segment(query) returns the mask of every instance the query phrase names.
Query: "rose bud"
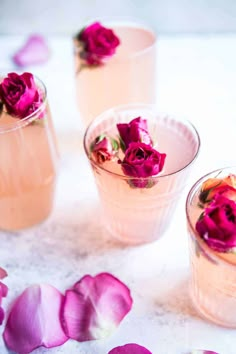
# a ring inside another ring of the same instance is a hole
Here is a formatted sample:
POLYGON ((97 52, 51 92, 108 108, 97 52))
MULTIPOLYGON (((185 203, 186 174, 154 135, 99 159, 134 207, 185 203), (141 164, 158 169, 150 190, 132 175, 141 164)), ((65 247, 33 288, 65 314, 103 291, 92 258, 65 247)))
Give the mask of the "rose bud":
POLYGON ((120 144, 123 150, 124 151, 128 148, 130 143, 135 142, 139 142, 144 143, 148 145, 152 145, 152 140, 149 134, 147 124, 147 120, 140 117, 138 117, 134 119, 129 123, 121 123, 117 124, 117 128, 119 132, 121 139, 124 144, 120 144))
POLYGON ((205 210, 200 216, 196 224, 196 229, 199 234, 204 240, 210 248, 218 252, 233 252, 236 245, 236 202, 233 201, 219 194, 217 194, 209 205, 205 210))
POLYGON ((154 149, 149 145, 142 143, 130 143, 128 148, 125 153, 125 157, 124 157, 123 161, 120 161, 122 169, 125 175, 138 178, 136 179, 132 179, 131 182, 134 187, 143 188, 150 187, 150 181, 146 178, 151 176, 155 176, 162 171, 165 162, 166 154, 163 154, 154 149))
POLYGON ((119 148, 119 144, 116 140, 105 135, 100 135, 102 136, 97 137, 93 143, 92 143, 90 148, 91 152, 92 159, 96 162, 100 164, 104 163, 105 161, 109 161, 113 159, 115 156, 119 148))
POLYGON ((85 60, 86 64, 90 66, 94 66, 103 64, 108 58, 115 54, 116 48, 120 43, 119 38, 114 34, 113 30, 102 26, 99 22, 95 22, 81 31, 79 33, 76 38, 82 45, 82 50, 79 54, 81 58, 85 60))
POLYGON ((199 196, 199 199, 201 203, 209 203, 217 193, 223 195, 228 198, 234 200, 236 200, 236 176, 232 174, 222 179, 218 178, 210 178, 203 183, 201 189, 199 196))
POLYGON ((1 82, 0 87, 0 98, 4 105, 8 113, 18 118, 24 118, 31 114, 41 106, 42 102, 42 96, 39 91, 35 83, 33 75, 30 73, 26 72, 21 75, 14 73, 9 73, 7 77, 1 82))

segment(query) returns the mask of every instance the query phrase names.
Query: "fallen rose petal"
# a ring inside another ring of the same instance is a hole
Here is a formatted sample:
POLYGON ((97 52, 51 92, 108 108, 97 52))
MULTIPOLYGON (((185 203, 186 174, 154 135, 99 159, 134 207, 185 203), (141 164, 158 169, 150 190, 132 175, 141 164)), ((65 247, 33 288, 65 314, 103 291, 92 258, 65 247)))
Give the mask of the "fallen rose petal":
POLYGON ((28 39, 24 46, 17 51, 13 58, 14 63, 20 67, 25 67, 30 65, 41 64, 45 62, 49 59, 49 48, 43 36, 39 35, 33 35, 28 38, 28 39))
POLYGON ((94 277, 87 275, 83 277, 80 281, 75 284, 73 288, 66 291, 64 307, 62 314, 64 321, 63 323, 66 334, 71 338, 79 341, 83 341, 103 338, 111 334, 130 310, 132 306, 132 299, 130 295, 130 291, 126 285, 110 274, 106 273, 100 273, 94 277))
POLYGON ((219 354, 221 353, 213 352, 215 351, 201 350, 195 350, 190 353, 191 354, 219 354))
POLYGON ((6 277, 7 276, 7 272, 2 268, 0 266, 0 279, 2 279, 6 277))
POLYGON ((57 289, 49 285, 44 284, 40 285, 34 285, 26 289, 17 299, 13 306, 9 315, 3 335, 5 343, 8 348, 20 354, 30 353, 30 352, 38 347, 42 346, 49 348, 61 345, 66 342, 68 338, 63 331, 60 320, 61 308, 64 297, 57 289))
MULTIPOLYGON (((4 311, 2 307, 1 308, 2 298, 7 296, 8 291, 8 287, 4 284, 1 281, 0 284, 0 325, 2 324, 5 316, 4 315, 4 311)), ((7 275, 7 273, 4 269, 0 267, 0 279, 2 279, 6 277, 7 275)))
POLYGON ((125 344, 127 345, 117 347, 112 349, 108 354, 152 354, 149 350, 144 347, 137 344, 131 343, 129 344, 125 344))

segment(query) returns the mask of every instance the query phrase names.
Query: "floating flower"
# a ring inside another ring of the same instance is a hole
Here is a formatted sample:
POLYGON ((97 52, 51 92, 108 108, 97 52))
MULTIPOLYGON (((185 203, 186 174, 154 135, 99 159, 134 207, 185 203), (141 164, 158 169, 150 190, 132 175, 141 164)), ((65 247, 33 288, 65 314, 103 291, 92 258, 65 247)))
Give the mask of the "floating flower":
MULTIPOLYGON (((0 325, 1 325, 5 317, 3 308, 1 306, 2 302, 2 298, 6 297, 8 292, 8 288, 4 283, 0 282, 0 325)), ((7 276, 7 272, 2 268, 0 268, 0 278, 1 280, 5 278, 7 276)))
POLYGON ((232 174, 230 174, 230 175, 224 178, 210 178, 205 181, 202 185, 201 190, 199 195, 199 199, 201 203, 209 203, 217 193, 225 196, 231 199, 236 201, 236 176, 232 174))
MULTIPOLYGON (((137 344, 131 343, 129 344, 128 344, 114 348, 110 351, 109 352, 108 354, 152 354, 149 350, 144 347, 137 344)), ((208 353, 210 354, 210 352, 208 353)))
POLYGON ((58 290, 50 285, 43 284, 41 285, 34 285, 26 289, 17 299, 13 306, 9 315, 3 335, 4 341, 8 348, 20 354, 28 353, 41 346, 49 348, 61 345, 69 339, 64 332, 61 323, 61 310, 64 297, 58 290))
POLYGON ((134 187, 145 188, 149 187, 150 181, 146 177, 154 176, 161 172, 163 168, 166 156, 166 154, 161 153, 156 150, 149 145, 142 143, 133 143, 133 142, 129 144, 128 150, 126 150, 124 159, 120 163, 123 171, 125 175, 138 178, 131 181, 134 187))
POLYGON ((47 43, 43 36, 39 35, 33 35, 28 38, 28 39, 24 46, 17 51, 13 57, 13 60, 16 65, 20 67, 24 67, 37 64, 42 64, 46 62, 49 58, 50 54, 49 48, 47 43))
POLYGON ((92 159, 96 162, 100 164, 104 163, 106 161, 112 160, 115 156, 116 155, 119 148, 119 146, 118 142, 114 139, 104 134, 96 138, 94 142, 92 143, 90 148, 91 152, 92 159))
POLYGON ((236 246, 236 202, 227 198, 220 194, 216 194, 211 202, 208 206, 200 216, 196 224, 196 229, 200 236, 207 244, 211 248, 216 251, 221 252, 235 252, 236 246))
POLYGON ((103 338, 111 334, 130 310, 132 306, 132 299, 130 295, 130 291, 125 284, 110 274, 106 273, 101 273, 93 277, 89 275, 85 276, 70 289, 66 291, 65 300, 63 311, 63 320, 65 332, 67 336, 80 342, 90 340, 103 338))
POLYGON ((194 350, 189 354, 220 354, 218 353, 213 351, 205 350, 194 350))
POLYGON ((119 38, 115 34, 112 29, 107 28, 103 26, 97 21, 81 30, 76 37, 79 44, 79 54, 80 58, 84 60, 87 66, 97 66, 103 64, 110 57, 114 55, 117 47, 120 43, 119 38))
POLYGON ((13 116, 21 119, 26 117, 31 114, 40 107, 43 101, 42 96, 37 86, 31 73, 26 72, 19 76, 17 73, 9 73, 7 77, 3 79, 0 85, 0 99, 4 105, 7 112, 13 116))
POLYGON ((124 152, 128 148, 130 143, 135 142, 139 142, 144 143, 147 145, 152 145, 152 140, 149 134, 147 124, 147 120, 140 117, 138 117, 134 119, 129 123, 121 123, 117 124, 117 128, 124 146, 123 147, 124 152))

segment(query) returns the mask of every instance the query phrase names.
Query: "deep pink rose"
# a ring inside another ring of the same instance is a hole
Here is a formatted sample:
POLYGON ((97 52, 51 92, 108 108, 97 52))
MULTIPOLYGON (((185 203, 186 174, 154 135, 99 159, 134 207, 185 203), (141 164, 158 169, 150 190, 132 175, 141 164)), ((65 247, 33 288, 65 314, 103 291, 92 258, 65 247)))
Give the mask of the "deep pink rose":
POLYGON ((134 343, 130 343, 128 344, 114 348, 110 351, 109 352, 108 354, 152 354, 149 350, 144 347, 134 343))
POLYGON ((100 164, 113 159, 119 147, 118 142, 114 139, 107 136, 100 135, 102 136, 97 137, 90 147, 93 160, 100 164))
POLYGON ((88 65, 98 65, 103 63, 105 59, 115 54, 116 48, 120 43, 119 38, 114 34, 113 30, 103 27, 99 22, 95 22, 81 31, 78 35, 78 39, 83 45, 83 49, 80 55, 83 60, 84 58, 88 65))
POLYGON ((147 124, 147 120, 140 117, 138 117, 127 123, 121 123, 117 124, 117 128, 119 132, 121 138, 125 145, 122 150, 126 150, 129 146, 130 143, 135 142, 140 142, 144 143, 148 145, 152 145, 152 140, 149 134, 147 124))
POLYGON ((42 96, 37 87, 35 83, 33 75, 30 73, 26 72, 19 76, 17 73, 9 73, 8 76, 4 79, 0 85, 0 98, 4 105, 8 113, 16 117, 20 118, 24 118, 33 113, 42 103, 42 96))
POLYGON ((136 180, 132 180, 132 184, 136 187, 143 188, 148 187, 149 180, 142 180, 142 179, 150 176, 154 176, 161 172, 163 168, 166 156, 166 154, 163 154, 154 149, 149 145, 142 143, 130 143, 128 149, 126 150, 124 159, 120 162, 123 171, 125 175, 140 178, 136 180))
POLYGON ((209 247, 216 251, 221 252, 229 252, 236 247, 236 202, 225 197, 217 193, 212 201, 199 218, 196 224, 196 229, 199 234, 205 241, 209 247))

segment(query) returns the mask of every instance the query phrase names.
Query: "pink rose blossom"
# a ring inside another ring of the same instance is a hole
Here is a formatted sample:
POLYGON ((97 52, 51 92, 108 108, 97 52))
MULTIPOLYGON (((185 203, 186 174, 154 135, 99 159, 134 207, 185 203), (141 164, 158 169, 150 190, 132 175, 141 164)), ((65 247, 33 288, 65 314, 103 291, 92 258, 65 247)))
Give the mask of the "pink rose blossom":
POLYGON ((19 296, 11 309, 3 335, 6 346, 10 349, 19 354, 29 353, 38 347, 42 346, 49 348, 61 345, 66 342, 68 338, 63 331, 61 323, 61 310, 64 297, 57 289, 49 285, 44 284, 40 285, 34 285, 28 288, 19 296))
POLYGON ((114 348, 110 351, 109 352, 108 354, 152 354, 149 350, 144 347, 137 344, 131 343, 129 344, 128 344, 114 348))
POLYGON ((30 65, 41 64, 46 62, 49 58, 49 48, 43 36, 39 35, 33 35, 28 38, 28 39, 24 46, 17 51, 13 57, 13 60, 16 65, 20 67, 25 67, 30 65))
POLYGON ((102 26, 99 22, 95 22, 81 31, 76 38, 82 43, 83 48, 81 53, 80 51, 80 57, 85 60, 88 65, 98 65, 103 64, 105 60, 115 54, 116 48, 120 43, 119 38, 114 34, 113 30, 102 26))
POLYGON ((139 142, 144 143, 147 145, 152 145, 152 140, 149 134, 147 124, 147 120, 140 117, 138 117, 130 121, 130 123, 121 123, 117 124, 117 128, 119 132, 121 138, 124 144, 124 151, 128 148, 130 143, 135 142, 139 142))
POLYGON ((119 147, 118 142, 114 139, 104 135, 102 135, 95 139, 95 141, 91 146, 91 154, 94 161, 100 164, 113 159, 117 152, 119 147))
POLYGON ((30 73, 26 72, 21 75, 14 73, 9 73, 7 77, 1 82, 0 87, 0 99, 3 103, 8 113, 14 116, 22 119, 33 113, 33 112, 39 108, 42 103, 42 96, 37 87, 35 83, 33 75, 30 73))
POLYGON ((130 292, 126 285, 110 274, 106 273, 101 273, 93 277, 89 275, 85 276, 70 289, 66 291, 63 313, 63 320, 65 332, 67 336, 80 342, 103 338, 111 334, 130 310, 132 306, 132 299, 130 295, 130 292))
POLYGON ((224 195, 216 194, 211 202, 201 215, 198 220, 196 224, 196 229, 200 236, 202 237, 209 247, 216 251, 221 252, 229 252, 235 249, 236 245, 236 202, 225 197, 224 195))
POLYGON ((120 161, 122 169, 125 175, 138 178, 132 180, 133 186, 140 188, 144 188, 148 186, 149 181, 145 179, 141 179, 147 177, 154 176, 161 172, 163 168, 166 156, 166 154, 163 154, 154 149, 149 145, 142 143, 130 143, 128 148, 125 153, 125 157, 124 157, 123 161, 120 161))

